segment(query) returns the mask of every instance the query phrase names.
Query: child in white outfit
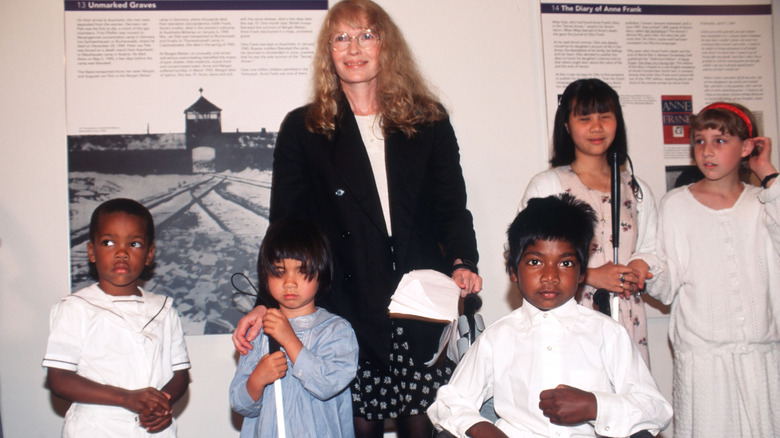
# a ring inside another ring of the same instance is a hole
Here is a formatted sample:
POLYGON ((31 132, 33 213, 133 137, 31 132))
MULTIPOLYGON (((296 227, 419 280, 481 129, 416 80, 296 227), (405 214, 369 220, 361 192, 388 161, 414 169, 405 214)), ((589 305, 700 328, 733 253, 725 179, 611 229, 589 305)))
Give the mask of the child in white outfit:
POLYGON ((178 314, 172 307, 171 298, 146 292, 139 287, 143 272, 152 263, 155 253, 153 220, 149 211, 138 202, 128 199, 113 199, 102 204, 93 212, 87 249, 90 262, 95 265, 99 282, 63 298, 53 306, 50 319, 50 334, 43 363, 46 368, 48 385, 54 394, 73 402, 66 415, 63 430, 63 437, 89 436, 94 437, 176 437, 176 429, 172 414, 172 405, 188 390, 190 365, 178 314))
POLYGON ((771 140, 757 135, 757 127, 750 111, 738 104, 716 103, 706 107, 691 120, 691 139, 696 164, 705 177, 696 183, 670 191, 663 199, 660 207, 659 256, 667 261, 668 269, 659 276, 651 295, 672 306, 669 335, 674 351, 674 437, 780 437, 780 254, 780 184, 776 184, 777 171, 770 161, 771 140), (747 166, 762 182, 762 188, 742 183, 739 170, 747 166))
POLYGON ((623 437, 645 430, 654 434, 666 427, 672 416, 671 407, 659 392, 645 362, 623 327, 608 316, 577 304, 574 297, 585 276, 595 218, 590 206, 566 194, 532 199, 509 228, 507 270, 523 296, 523 305, 488 328, 467 351, 448 384, 439 389, 436 401, 427 412, 434 424, 460 437, 600 436, 623 437), (481 405, 492 397, 498 419, 494 425, 479 414, 481 405))

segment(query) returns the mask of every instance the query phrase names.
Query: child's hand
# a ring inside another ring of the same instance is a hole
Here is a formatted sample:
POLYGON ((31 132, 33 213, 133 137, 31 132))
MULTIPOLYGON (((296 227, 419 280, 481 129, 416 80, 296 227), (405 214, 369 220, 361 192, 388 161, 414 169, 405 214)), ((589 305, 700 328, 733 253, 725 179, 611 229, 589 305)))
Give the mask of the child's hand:
POLYGON ((474 438, 509 438, 504 432, 499 429, 492 423, 488 421, 480 421, 469 428, 466 432, 466 436, 474 438))
POLYGON ((288 368, 286 355, 281 350, 273 353, 265 355, 259 362, 252 374, 256 373, 265 377, 260 380, 267 385, 285 376, 288 368))
POLYGON ((171 407, 169 399, 163 392, 151 387, 134 390, 128 390, 125 397, 125 402, 121 405, 132 412, 139 414, 145 412, 149 413, 157 411, 171 413, 171 407))
POLYGON ((278 341, 281 346, 285 348, 285 350, 289 350, 288 346, 291 347, 300 343, 288 319, 283 315, 279 309, 272 308, 267 310, 262 320, 263 322, 264 332, 278 341))
POLYGON ((630 289, 625 291, 624 297, 627 298, 629 297, 631 293, 635 293, 639 291, 644 291, 646 284, 646 280, 653 279, 653 274, 649 271, 650 267, 644 260, 640 259, 635 259, 628 263, 628 267, 632 268, 638 276, 638 279, 636 284, 637 290, 633 291, 633 292, 630 289))
POLYGON ((587 268, 585 283, 596 289, 604 289, 627 296, 638 291, 641 272, 631 267, 610 262, 596 268, 587 268))
POLYGON ((147 432, 152 433, 160 432, 170 426, 173 418, 171 410, 167 412, 161 408, 157 410, 145 410, 138 415, 139 425, 144 428, 147 432))
POLYGON ((579 424, 596 419, 597 411, 597 401, 594 394, 572 387, 565 385, 559 385, 554 389, 545 390, 540 393, 540 399, 539 408, 543 410, 543 415, 549 418, 551 423, 558 425, 574 425, 579 424))
POLYGON ((287 371, 287 358, 283 351, 278 351, 262 357, 253 371, 250 375, 247 381, 247 391, 251 398, 255 401, 259 400, 266 386, 285 376, 287 371))
POLYGON ((767 137, 754 137, 751 141, 755 151, 751 154, 748 162, 751 170, 755 173, 757 177, 761 180, 766 176, 777 172, 777 171, 770 161, 771 149, 771 139, 767 137))

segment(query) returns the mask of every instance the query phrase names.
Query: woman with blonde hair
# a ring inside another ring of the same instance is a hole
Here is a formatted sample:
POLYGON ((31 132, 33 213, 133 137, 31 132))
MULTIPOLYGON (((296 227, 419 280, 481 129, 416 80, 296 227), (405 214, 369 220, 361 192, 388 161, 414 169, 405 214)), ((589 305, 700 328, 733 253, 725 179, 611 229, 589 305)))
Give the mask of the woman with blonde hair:
POLYGON ((364 110, 381 116, 383 128, 390 130, 399 130, 411 137, 416 131, 415 125, 435 122, 446 118, 447 114, 438 102, 419 72, 410 50, 399 29, 384 10, 375 3, 368 1, 344 1, 335 5, 330 11, 319 33, 314 61, 314 91, 313 100, 306 115, 306 127, 311 131, 329 135, 335 131, 336 125, 335 120, 339 113, 339 106, 346 98, 351 106, 358 104, 352 100, 364 98, 373 106, 364 110), (374 57, 375 65, 368 65, 366 81, 362 83, 353 81, 342 70, 336 59, 348 54, 346 48, 353 45, 351 39, 346 47, 346 40, 331 42, 333 30, 343 23, 349 28, 360 30, 371 30, 370 35, 360 35, 356 46, 374 57), (364 96, 354 95, 356 86, 372 88, 364 96), (371 29, 361 29, 363 22, 372 23, 371 29), (341 87, 346 80, 350 85, 341 87), (343 46, 341 50, 336 49, 339 44, 343 46))
MULTIPOLYGON (((289 113, 281 126, 274 153, 270 222, 290 217, 312 221, 322 229, 333 246, 335 277, 330 295, 318 304, 350 321, 356 333, 360 349, 358 373, 351 387, 355 429, 357 437, 382 437, 385 419, 395 418, 399 437, 431 437, 432 426, 424 412, 434 399, 438 388, 448 380, 454 364, 444 359, 429 367, 423 364, 434 356, 443 328, 442 324, 408 319, 389 319, 387 308, 391 296, 404 273, 427 268, 451 275, 463 294, 480 292, 482 281, 477 272, 478 255, 472 216, 466 207, 466 191, 459 160, 459 147, 447 114, 423 80, 400 30, 382 8, 370 0, 343 0, 329 10, 319 34, 314 62, 312 103, 289 113)), ((237 349, 243 353, 259 330, 265 310, 261 305, 240 321, 233 338, 237 349)))

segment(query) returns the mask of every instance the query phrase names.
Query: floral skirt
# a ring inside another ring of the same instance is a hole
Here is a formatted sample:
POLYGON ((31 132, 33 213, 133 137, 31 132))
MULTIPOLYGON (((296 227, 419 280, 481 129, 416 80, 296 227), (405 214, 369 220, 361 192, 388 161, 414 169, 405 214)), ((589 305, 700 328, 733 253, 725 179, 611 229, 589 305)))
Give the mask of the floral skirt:
MULTIPOLYGON (((359 360, 356 379, 351 384, 354 415, 364 418, 369 421, 423 414, 434 401, 439 387, 447 383, 455 367, 454 363, 444 353, 436 363, 429 367, 424 364, 424 360, 415 357, 410 350, 414 350, 415 339, 410 335, 410 326, 402 321, 394 320, 391 335, 391 351, 388 364, 376 364, 364 359, 359 360)), ((431 351, 428 359, 432 358, 435 351, 431 351)))

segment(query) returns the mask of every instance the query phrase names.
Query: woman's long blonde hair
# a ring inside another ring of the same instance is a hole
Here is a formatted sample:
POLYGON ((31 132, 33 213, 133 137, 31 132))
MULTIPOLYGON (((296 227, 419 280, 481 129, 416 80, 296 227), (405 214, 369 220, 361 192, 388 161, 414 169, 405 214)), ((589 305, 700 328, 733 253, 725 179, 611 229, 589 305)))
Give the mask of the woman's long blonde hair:
POLYGON ((410 50, 400 31, 386 12, 378 5, 370 0, 343 0, 330 9, 320 30, 313 65, 313 98, 306 117, 306 127, 312 132, 332 136, 340 113, 339 108, 348 104, 342 91, 340 81, 331 57, 329 40, 336 25, 342 22, 350 26, 361 27, 365 25, 380 37, 379 63, 380 69, 377 86, 377 97, 384 134, 400 130, 410 138, 416 132, 415 125, 430 123, 445 118, 445 112, 419 72, 410 50))

